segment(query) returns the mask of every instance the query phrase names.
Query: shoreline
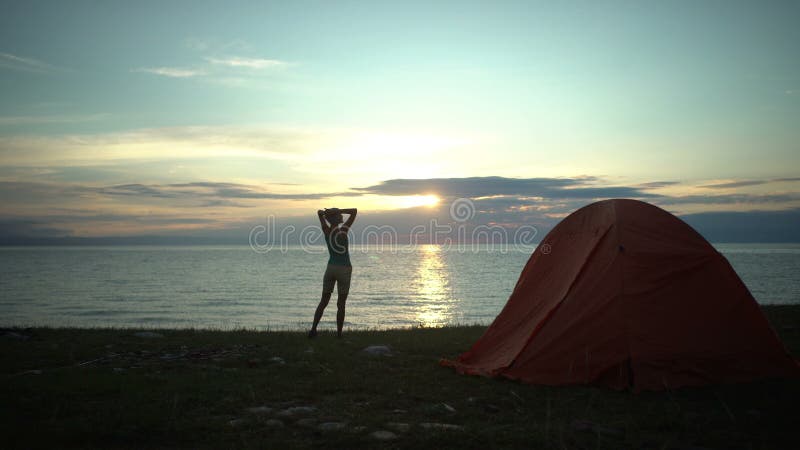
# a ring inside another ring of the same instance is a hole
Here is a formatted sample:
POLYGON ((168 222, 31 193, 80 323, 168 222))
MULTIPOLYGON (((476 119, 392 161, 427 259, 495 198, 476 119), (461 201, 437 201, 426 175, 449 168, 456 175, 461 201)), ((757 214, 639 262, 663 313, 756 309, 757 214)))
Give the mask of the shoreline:
MULTIPOLYGON (((87 327, 79 326, 18 325, 12 324, 0 324, 0 330, 76 330, 99 331, 158 331, 165 332, 174 331, 217 332, 281 333, 306 333, 310 327, 310 320, 307 325, 295 327, 288 326, 284 327, 232 327, 228 328, 218 327, 188 327, 154 326, 143 325, 139 326, 110 326, 100 325, 87 327)), ((366 326, 349 328, 345 326, 345 332, 352 332, 408 331, 422 329, 471 328, 487 328, 491 323, 478 323, 464 324, 460 323, 429 326, 421 324, 393 327, 374 327, 366 326)), ((758 304, 769 320, 771 315, 779 315, 783 312, 800 314, 800 303, 790 304, 776 304, 758 304)), ((333 327, 333 322, 329 323, 322 322, 321 325, 333 327)))

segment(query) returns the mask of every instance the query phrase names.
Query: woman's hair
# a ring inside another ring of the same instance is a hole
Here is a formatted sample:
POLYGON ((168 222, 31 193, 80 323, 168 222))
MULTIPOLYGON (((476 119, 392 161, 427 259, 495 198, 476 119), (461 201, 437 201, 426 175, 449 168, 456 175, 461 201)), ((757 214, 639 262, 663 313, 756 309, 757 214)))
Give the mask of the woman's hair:
POLYGON ((336 213, 328 216, 328 220, 331 225, 337 225, 343 222, 343 217, 341 213, 336 213))

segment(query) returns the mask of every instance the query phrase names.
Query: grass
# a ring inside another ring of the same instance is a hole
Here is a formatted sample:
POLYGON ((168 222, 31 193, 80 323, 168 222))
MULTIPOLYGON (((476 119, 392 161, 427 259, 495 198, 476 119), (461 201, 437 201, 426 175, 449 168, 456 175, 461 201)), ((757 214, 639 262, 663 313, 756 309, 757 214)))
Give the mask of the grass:
MULTIPOLYGON (((595 448, 680 449, 691 448, 762 449, 800 448, 797 428, 800 380, 777 380, 638 394, 585 386, 557 387, 526 385, 504 380, 462 376, 437 364, 440 357, 453 357, 465 350, 482 334, 484 327, 470 327, 350 332, 341 341, 324 332, 314 341, 297 332, 158 330, 164 337, 144 338, 127 329, 50 329, 14 330, 32 336, 26 341, 6 335, 0 339, 0 418, 3 448, 71 447, 90 448, 393 448, 595 448), (371 344, 389 345, 393 356, 368 356, 361 350, 371 344), (295 406, 314 406, 316 411, 285 417, 280 412, 295 406), (378 430, 392 430, 398 438, 379 442, 370 434, 378 430), (342 430, 320 431, 318 423, 345 422, 342 430), (453 424, 460 429, 423 428, 424 423, 453 424), (262 405, 273 411, 254 413, 246 409, 262 405), (394 423, 408 423, 409 431, 399 431, 394 423)), ((764 307, 768 317, 793 355, 800 355, 800 306, 764 307)))

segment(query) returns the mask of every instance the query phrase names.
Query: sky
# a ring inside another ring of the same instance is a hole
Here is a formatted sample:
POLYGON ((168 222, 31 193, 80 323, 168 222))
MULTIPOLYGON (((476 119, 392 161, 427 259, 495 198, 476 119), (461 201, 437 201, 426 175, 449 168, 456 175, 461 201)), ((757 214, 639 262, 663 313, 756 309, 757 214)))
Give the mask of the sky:
POLYGON ((736 221, 742 240, 776 239, 764 230, 781 222, 780 239, 800 240, 800 26, 800 2, 780 1, 349 2, 187 1, 0 1, 0 242, 19 236, 80 237, 215 235, 244 236, 248 228, 271 214, 286 223, 314 221, 317 208, 357 207, 367 223, 412 223, 443 215, 456 198, 469 198, 476 207, 475 221, 513 227, 528 223, 547 228, 580 206, 609 197, 639 198, 719 230, 736 221))

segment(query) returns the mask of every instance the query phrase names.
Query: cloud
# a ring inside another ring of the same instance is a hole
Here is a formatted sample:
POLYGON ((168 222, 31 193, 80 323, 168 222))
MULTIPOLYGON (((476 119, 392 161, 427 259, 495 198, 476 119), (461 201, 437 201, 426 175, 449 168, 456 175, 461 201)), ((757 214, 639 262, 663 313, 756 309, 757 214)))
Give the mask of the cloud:
MULTIPOLYGON (((471 177, 466 178, 394 179, 365 187, 333 192, 282 192, 272 184, 250 184, 231 182, 203 181, 176 183, 125 183, 100 185, 19 181, 0 181, 0 220, 5 220, 8 233, 21 233, 25 230, 52 230, 84 236, 114 236, 151 234, 182 236, 181 231, 203 233, 245 241, 248 229, 247 224, 258 212, 278 213, 279 201, 299 201, 371 195, 401 196, 436 193, 445 200, 436 206, 382 211, 365 211, 359 224, 391 225, 407 232, 413 227, 435 218, 441 223, 450 223, 450 202, 457 197, 470 197, 476 210, 470 225, 497 225, 512 229, 523 224, 535 226, 543 234, 566 215, 595 200, 616 197, 640 198, 680 214, 698 210, 709 212, 699 223, 717 239, 736 226, 732 223, 714 224, 713 217, 728 217, 721 213, 746 210, 797 210, 800 205, 800 192, 761 194, 735 193, 716 195, 653 195, 642 192, 641 186, 603 186, 604 180, 596 177, 542 178, 471 177)), ((314 224, 315 216, 308 215, 281 217, 282 224, 314 224)), ((796 216, 775 214, 783 225, 781 236, 789 236, 783 230, 796 216)), ((768 239, 760 234, 751 234, 759 240, 768 239)), ((299 211, 308 212, 301 202, 299 211)), ((756 217, 743 212, 742 217, 756 217)), ((759 231, 749 227, 747 233, 759 231)), ((743 230, 736 239, 746 235, 743 230)), ((758 217, 773 217, 765 213, 758 217)), ((654 185, 662 182, 644 183, 654 185)))
POLYGON ((421 179, 395 179, 384 181, 379 184, 363 188, 353 188, 354 190, 372 194, 389 195, 403 195, 436 194, 446 198, 475 198, 497 196, 511 196, 561 198, 604 198, 619 197, 642 198, 654 196, 636 187, 622 186, 594 186, 588 184, 598 180, 593 177, 569 178, 509 178, 493 176, 487 177, 421 179))
POLYGON ((170 207, 217 207, 221 206, 236 207, 250 207, 254 205, 234 201, 261 200, 314 200, 338 197, 352 197, 363 196, 362 192, 292 193, 278 193, 266 191, 259 186, 234 183, 203 182, 160 184, 148 184, 134 183, 103 186, 95 186, 72 183, 54 183, 19 181, 0 181, 0 199, 5 204, 25 205, 34 203, 44 206, 49 202, 56 204, 62 203, 66 199, 76 200, 82 197, 99 197, 123 199, 128 204, 148 204, 148 199, 169 200, 170 207))
POLYGON ((800 181, 800 177, 788 177, 784 178, 780 178, 763 180, 744 180, 725 182, 697 186, 703 188, 714 188, 719 189, 734 188, 767 184, 769 183, 788 182, 793 182, 800 181))
POLYGON ((37 73, 44 73, 51 72, 59 70, 54 66, 36 59, 17 56, 9 53, 0 52, 0 68, 4 68, 14 70, 37 73))
POLYGON ((250 58, 234 56, 220 58, 212 57, 206 57, 205 60, 213 64, 235 68, 259 69, 276 68, 286 66, 288 63, 279 60, 258 58, 250 58))
POLYGON ((311 200, 347 196, 359 196, 364 194, 357 192, 305 193, 292 194, 276 193, 264 191, 257 186, 233 183, 207 182, 193 182, 191 183, 178 183, 157 185, 129 184, 98 188, 92 189, 97 193, 109 196, 127 196, 167 198, 185 198, 206 199, 210 201, 218 201, 224 199, 272 199, 295 200, 311 200))
POLYGON ((170 159, 184 159, 218 157, 232 158, 241 157, 269 158, 286 161, 307 162, 321 155, 323 150, 348 139, 348 130, 278 127, 201 126, 157 128, 98 134, 52 135, 0 135, 0 158, 6 166, 96 165, 112 161, 122 161, 127 164, 136 160, 164 160, 166 150, 170 159))
POLYGON ((800 192, 788 192, 786 193, 764 194, 748 194, 744 193, 717 195, 697 195, 675 196, 664 196, 654 199, 657 203, 667 205, 692 204, 717 205, 744 204, 754 205, 768 203, 787 203, 800 201, 800 192))
POLYGON ((140 72, 163 76, 173 78, 188 78, 200 76, 205 74, 205 72, 200 70, 194 69, 171 67, 154 67, 150 68, 139 68, 134 70, 134 72, 140 72))
POLYGON ((103 113, 98 114, 78 115, 56 115, 34 116, 0 116, 0 126, 38 124, 76 123, 98 121, 108 118, 109 114, 103 113))
POLYGON ((744 180, 740 181, 736 181, 720 183, 704 185, 698 187, 705 188, 716 188, 718 189, 733 188, 749 186, 765 184, 769 182, 769 180, 744 180))
POLYGON ((637 184, 636 187, 644 189, 656 189, 680 184, 680 181, 657 181, 653 182, 649 182, 637 184))

